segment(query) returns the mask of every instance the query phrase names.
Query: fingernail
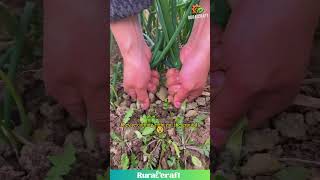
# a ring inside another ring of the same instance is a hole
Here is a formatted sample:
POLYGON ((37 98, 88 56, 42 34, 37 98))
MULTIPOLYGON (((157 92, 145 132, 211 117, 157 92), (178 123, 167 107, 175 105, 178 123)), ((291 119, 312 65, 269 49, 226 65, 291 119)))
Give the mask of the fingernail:
POLYGON ((144 109, 142 110, 147 110, 147 108, 148 108, 146 104, 143 104, 142 108, 144 109))
POLYGON ((175 102, 175 107, 178 108, 182 105, 181 104, 180 102, 175 102))

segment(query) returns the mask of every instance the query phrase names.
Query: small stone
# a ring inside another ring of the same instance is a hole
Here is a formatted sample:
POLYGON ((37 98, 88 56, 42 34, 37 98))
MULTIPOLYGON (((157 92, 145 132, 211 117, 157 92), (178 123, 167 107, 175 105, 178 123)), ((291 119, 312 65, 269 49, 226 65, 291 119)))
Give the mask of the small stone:
POLYGON ((40 113, 44 116, 50 121, 55 121, 64 119, 64 113, 63 108, 59 105, 57 104, 51 105, 48 103, 43 103, 40 107, 40 113))
POLYGON ((134 130, 129 128, 130 129, 126 129, 124 135, 125 139, 129 140, 133 139, 134 135, 135 135, 134 130))
POLYGON ((264 154, 254 154, 253 156, 249 157, 247 163, 243 166, 241 167, 240 172, 242 176, 252 176, 263 175, 271 173, 278 171, 281 167, 281 166, 278 160, 267 153, 262 153, 264 154))
POLYGON ((168 93, 167 89, 164 87, 160 87, 160 89, 156 94, 156 95, 161 101, 165 101, 167 99, 168 93))
POLYGON ((206 104, 206 99, 202 97, 200 97, 196 99, 196 101, 199 106, 205 106, 206 104))
POLYGON ((130 105, 130 109, 136 109, 137 107, 136 103, 131 103, 130 105))
POLYGON ((157 100, 155 103, 158 105, 162 104, 161 103, 161 100, 157 100))
POLYGON ((169 136, 171 137, 175 136, 175 128, 171 128, 167 130, 169 136))
POLYGON ((122 95, 123 99, 128 100, 129 100, 130 97, 126 94, 125 93, 122 95))
POLYGON ((210 92, 203 91, 202 94, 204 96, 210 96, 210 92))
POLYGON ((186 110, 188 111, 189 110, 193 110, 197 108, 198 106, 196 102, 191 102, 193 103, 188 103, 187 106, 186 110))
POLYGON ((185 115, 185 117, 190 118, 188 117, 193 117, 198 115, 198 112, 194 110, 189 110, 185 115))
POLYGON ((280 118, 275 121, 275 125, 276 129, 278 129, 283 136, 291 138, 300 139, 300 140, 305 138, 306 136, 306 126, 304 122, 304 117, 302 114, 296 113, 289 113, 285 114, 282 114, 280 118))
POLYGON ((265 129, 261 130, 253 130, 246 134, 246 145, 248 152, 255 152, 265 150, 270 150, 277 144, 279 140, 279 136, 277 131, 275 130, 268 129, 265 129))
POLYGON ((276 146, 276 147, 272 149, 271 154, 275 156, 276 157, 281 157, 284 151, 281 145, 280 145, 276 146))
POLYGON ((116 114, 121 117, 123 116, 128 109, 127 107, 123 106, 119 106, 116 110, 116 114))
POLYGON ((125 100, 121 102, 120 105, 121 106, 127 107, 130 106, 130 101, 126 100, 125 100))
POLYGON ((68 144, 72 144, 76 149, 83 148, 85 143, 84 144, 84 140, 81 132, 79 131, 74 131, 72 132, 66 136, 64 144, 66 146, 68 144))
POLYGON ((153 93, 149 93, 150 104, 151 102, 152 104, 155 100, 155 95, 153 93))
POLYGON ((141 109, 141 105, 138 100, 136 103, 137 110, 140 110, 141 109))
POLYGON ((320 112, 318 111, 311 111, 307 113, 306 112, 305 119, 307 124, 310 125, 315 125, 320 122, 320 112))

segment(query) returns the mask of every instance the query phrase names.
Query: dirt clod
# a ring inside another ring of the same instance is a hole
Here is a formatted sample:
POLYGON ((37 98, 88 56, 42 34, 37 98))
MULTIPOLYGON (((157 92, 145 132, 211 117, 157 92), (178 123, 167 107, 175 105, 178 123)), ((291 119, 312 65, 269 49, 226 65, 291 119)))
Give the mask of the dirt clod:
POLYGON ((149 93, 150 104, 151 102, 152 104, 155 100, 155 95, 153 93, 149 93))
POLYGON ((196 99, 197 104, 200 106, 205 106, 206 104, 206 99, 204 97, 200 97, 196 99))
POLYGON ((246 176, 250 176, 263 175, 275 172, 281 168, 281 166, 278 160, 270 155, 271 154, 264 153, 262 154, 255 154, 249 158, 246 164, 243 167, 242 166, 240 171, 241 175, 246 176))
POLYGON ((282 115, 279 120, 276 120, 275 123, 276 128, 280 131, 281 135, 285 136, 286 137, 300 139, 304 139, 306 136, 306 127, 304 121, 304 117, 302 114, 296 113, 288 113, 282 115))
POLYGON ((198 106, 196 102, 191 102, 193 103, 188 103, 186 108, 187 112, 189 110, 195 110, 198 106))
POLYGON ((38 179, 39 177, 43 179, 46 175, 47 172, 51 165, 47 157, 49 155, 55 155, 63 151, 62 150, 61 148, 51 143, 47 143, 42 143, 34 145, 26 145, 22 148, 21 153, 21 155, 19 159, 19 162, 23 169, 27 170, 31 179, 38 179))
POLYGON ((311 111, 307 113, 306 112, 305 119, 307 124, 310 125, 317 125, 315 124, 320 123, 320 112, 318 111, 311 111))
POLYGON ((185 115, 186 118, 193 117, 197 116, 198 114, 198 112, 194 110, 189 110, 185 115))
POLYGON ((25 176, 25 172, 21 171, 17 171, 11 166, 1 166, 0 171, 0 179, 5 180, 19 180, 21 179, 24 174, 25 176))
POLYGON ((156 95, 161 101, 165 101, 168 95, 168 92, 166 88, 164 87, 160 87, 159 91, 156 93, 156 95))
POLYGON ((61 106, 56 104, 55 105, 51 105, 48 103, 43 103, 40 108, 40 113, 44 116, 50 121, 55 121, 63 119, 64 115, 64 114, 63 110, 61 106))
POLYGON ((279 139, 278 132, 275 130, 267 129, 263 129, 265 130, 254 130, 246 134, 246 143, 247 151, 250 152, 255 152, 265 150, 270 150, 278 143, 279 139))
POLYGON ((83 148, 85 144, 82 133, 79 131, 74 131, 70 133, 66 136, 65 140, 64 145, 70 144, 75 145, 73 146, 77 149, 83 148))

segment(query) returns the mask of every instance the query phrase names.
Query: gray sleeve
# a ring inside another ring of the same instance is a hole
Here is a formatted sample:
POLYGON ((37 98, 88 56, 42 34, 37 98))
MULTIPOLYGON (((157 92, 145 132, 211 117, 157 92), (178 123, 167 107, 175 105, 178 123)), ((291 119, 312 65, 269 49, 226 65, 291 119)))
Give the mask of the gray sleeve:
POLYGON ((143 10, 149 8, 147 7, 151 6, 153 0, 111 0, 110 9, 110 17, 111 21, 113 21, 128 17, 129 16, 135 15, 139 13, 143 10))

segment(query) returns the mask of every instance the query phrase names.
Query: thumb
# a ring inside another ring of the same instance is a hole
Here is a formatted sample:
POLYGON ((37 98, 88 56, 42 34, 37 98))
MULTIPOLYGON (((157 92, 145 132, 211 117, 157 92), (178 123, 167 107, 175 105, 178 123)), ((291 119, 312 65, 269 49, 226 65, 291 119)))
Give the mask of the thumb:
POLYGON ((91 121, 92 122, 94 127, 100 132, 105 132, 108 128, 108 116, 109 108, 107 100, 106 102, 107 96, 107 92, 105 87, 101 88, 93 88, 87 89, 84 93, 85 102, 86 106, 87 114, 87 119, 91 121))
POLYGON ((188 92, 185 88, 181 87, 181 88, 174 97, 174 105, 176 108, 180 108, 182 102, 188 97, 189 91, 188 92))
POLYGON ((149 105, 150 105, 149 98, 148 94, 146 89, 138 89, 136 90, 137 98, 137 99, 141 104, 142 109, 144 110, 148 109, 149 105))

